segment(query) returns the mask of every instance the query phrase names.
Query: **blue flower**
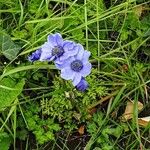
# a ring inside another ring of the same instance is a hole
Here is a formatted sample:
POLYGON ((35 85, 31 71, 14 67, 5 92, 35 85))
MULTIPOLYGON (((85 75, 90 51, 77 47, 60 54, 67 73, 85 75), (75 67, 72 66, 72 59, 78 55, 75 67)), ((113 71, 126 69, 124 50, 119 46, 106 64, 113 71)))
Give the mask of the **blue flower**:
POLYGON ((61 68, 61 77, 66 80, 72 80, 74 86, 78 85, 82 78, 83 77, 85 77, 90 74, 92 66, 89 62, 88 60, 91 53, 86 50, 84 50, 81 44, 77 44, 77 46, 79 50, 78 54, 74 56, 70 57, 65 61, 64 62, 63 64, 58 64, 55 66, 59 68, 60 70, 61 68))
POLYGON ((80 82, 76 85, 76 89, 80 91, 84 92, 89 86, 86 80, 82 77, 80 82))
POLYGON ((64 62, 63 61, 67 59, 71 56, 73 56, 77 54, 78 53, 78 49, 76 48, 76 44, 74 42, 70 41, 64 41, 62 37, 59 33, 55 33, 57 34, 52 34, 48 36, 47 41, 46 43, 42 45, 42 49, 41 49, 42 51, 40 59, 40 61, 52 61, 52 60, 56 63, 60 64, 64 62))
POLYGON ((39 49, 34 52, 29 56, 28 55, 28 60, 31 62, 33 62, 40 59, 41 53, 41 48, 39 49))

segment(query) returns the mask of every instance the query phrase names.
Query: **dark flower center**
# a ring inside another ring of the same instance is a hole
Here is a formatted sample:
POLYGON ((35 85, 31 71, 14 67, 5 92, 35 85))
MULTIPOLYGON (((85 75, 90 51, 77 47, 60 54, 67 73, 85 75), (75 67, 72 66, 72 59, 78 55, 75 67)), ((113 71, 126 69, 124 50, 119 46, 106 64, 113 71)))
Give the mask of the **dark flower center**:
POLYGON ((71 69, 77 72, 78 72, 83 68, 83 64, 82 61, 78 60, 76 60, 72 62, 71 65, 71 69))
POLYGON ((55 46, 52 50, 52 56, 54 56, 59 57, 63 55, 64 51, 64 49, 60 46, 55 46))

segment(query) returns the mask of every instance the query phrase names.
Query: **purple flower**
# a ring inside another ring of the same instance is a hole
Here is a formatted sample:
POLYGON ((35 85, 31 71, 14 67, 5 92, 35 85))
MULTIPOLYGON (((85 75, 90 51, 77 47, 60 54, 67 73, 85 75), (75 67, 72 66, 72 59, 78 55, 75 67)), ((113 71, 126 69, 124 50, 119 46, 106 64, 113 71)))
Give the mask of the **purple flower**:
POLYGON ((76 89, 83 92, 87 89, 89 85, 88 84, 86 80, 82 77, 80 82, 76 85, 76 89))
POLYGON ((75 47, 76 45, 74 42, 70 41, 64 41, 62 37, 59 33, 55 33, 57 34, 52 34, 48 36, 47 41, 46 43, 42 45, 42 49, 41 49, 42 51, 40 59, 40 61, 46 61, 44 60, 50 61, 54 60, 54 62, 59 64, 64 63, 62 62, 71 56, 73 56, 77 54, 78 53, 78 49, 75 47))
POLYGON ((91 53, 81 48, 83 46, 79 44, 77 44, 78 49, 80 49, 77 55, 70 57, 65 61, 64 62, 63 64, 58 64, 55 66, 59 68, 60 70, 61 68, 61 77, 66 80, 72 80, 74 86, 78 85, 82 78, 83 77, 85 77, 90 74, 92 66, 89 62, 88 60, 91 53))
POLYGON ((79 54, 79 52, 82 53, 84 52, 84 49, 82 45, 80 44, 75 44, 74 42, 71 48, 71 42, 69 41, 65 41, 64 46, 67 50, 68 49, 70 48, 70 51, 69 49, 67 53, 64 53, 64 55, 66 59, 62 60, 62 58, 60 62, 60 60, 56 60, 55 63, 56 68, 61 70, 63 68, 66 66, 68 66, 68 61, 71 61, 66 58, 68 58, 72 56, 75 56, 75 53, 77 56, 76 50, 79 54), (73 50, 74 47, 75 50, 73 50))
POLYGON ((28 55, 28 60, 31 62, 33 62, 40 59, 41 53, 41 48, 39 49, 34 52, 29 56, 28 55))

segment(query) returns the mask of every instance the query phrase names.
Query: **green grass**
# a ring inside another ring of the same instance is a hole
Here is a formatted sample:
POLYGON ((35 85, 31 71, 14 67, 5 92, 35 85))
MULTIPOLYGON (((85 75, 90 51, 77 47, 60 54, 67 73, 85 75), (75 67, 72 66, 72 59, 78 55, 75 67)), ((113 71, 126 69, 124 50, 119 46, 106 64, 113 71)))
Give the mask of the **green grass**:
MULTIPOLYGON (((131 150, 135 149, 148 150, 150 143, 150 136, 149 132, 150 126, 142 127, 138 124, 138 118, 149 116, 150 102, 150 55, 149 51, 150 37, 150 25, 149 21, 150 17, 149 9, 150 3, 145 0, 110 0, 106 1, 102 0, 39 0, 35 1, 31 0, 11 0, 5 1, 1 0, 0 17, 1 30, 0 41, 0 90, 17 91, 11 84, 9 85, 2 84, 5 79, 12 79, 16 85, 22 80, 26 82, 20 94, 15 97, 10 97, 11 103, 1 109, 0 126, 0 147, 6 145, 6 150, 10 148, 15 149, 20 148, 18 143, 22 143, 22 149, 54 149, 66 150, 75 147, 74 149, 83 149, 84 146, 86 150, 109 150, 114 149, 131 150), (90 84, 89 90, 85 93, 80 93, 74 89, 70 82, 66 82, 59 77, 60 72, 56 70, 53 63, 41 62, 36 62, 33 64, 27 61, 27 56, 37 49, 46 41, 47 35, 56 32, 60 32, 65 39, 72 40, 83 45, 85 49, 89 50, 92 54, 90 60, 93 66, 93 70, 91 74, 87 79, 90 84), (123 122, 120 118, 124 112, 128 100, 134 101, 133 119, 123 122), (81 125, 85 125, 85 131, 83 135, 79 135, 78 130, 81 125), (138 100, 145 106, 140 113, 138 113, 138 100), (13 47, 9 47, 10 42, 3 37, 11 37, 13 47), (88 112, 92 109, 97 109, 92 115, 88 112), (49 121, 51 125, 53 129, 48 129, 49 121), (69 98, 65 98, 65 94, 69 94, 69 98), (71 145, 69 140, 73 141, 74 145, 71 145), (10 55, 12 59, 9 59, 6 54, 10 55), (19 53, 12 53, 16 49, 19 53), (59 131, 57 124, 62 128, 59 131), (8 49, 5 49, 5 45, 8 45, 8 49), (17 50, 16 45, 19 46, 19 51, 17 50), (52 133, 51 137, 47 136, 52 133), (54 133, 55 139, 52 138, 54 133)), ((4 94, 1 93, 0 101, 5 100, 4 94)))

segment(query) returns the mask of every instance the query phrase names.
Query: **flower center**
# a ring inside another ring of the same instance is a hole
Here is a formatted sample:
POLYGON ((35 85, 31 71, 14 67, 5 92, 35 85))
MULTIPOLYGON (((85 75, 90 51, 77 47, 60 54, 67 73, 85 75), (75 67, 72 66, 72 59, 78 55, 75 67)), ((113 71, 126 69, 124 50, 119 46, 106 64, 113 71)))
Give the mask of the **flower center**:
POLYGON ((52 50, 52 56, 54 56, 59 57, 63 55, 64 51, 64 49, 60 46, 55 46, 52 50))
POLYGON ((78 72, 83 68, 83 64, 82 61, 78 60, 76 60, 72 62, 71 65, 71 69, 77 72, 78 72))

